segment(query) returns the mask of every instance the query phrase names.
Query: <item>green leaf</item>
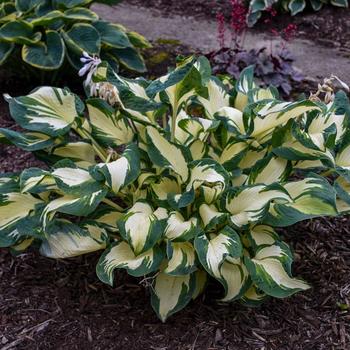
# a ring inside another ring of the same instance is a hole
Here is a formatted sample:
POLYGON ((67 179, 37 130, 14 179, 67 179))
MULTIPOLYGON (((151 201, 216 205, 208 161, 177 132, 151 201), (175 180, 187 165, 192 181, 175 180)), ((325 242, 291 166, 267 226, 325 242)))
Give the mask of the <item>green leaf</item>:
POLYGON ((129 40, 134 47, 142 49, 147 49, 152 47, 152 46, 148 40, 143 36, 140 34, 136 32, 131 31, 126 33, 129 39, 129 40))
POLYGON ((69 20, 80 21, 86 21, 93 22, 98 20, 99 19, 98 15, 94 12, 86 8, 82 7, 76 7, 66 10, 64 13, 64 18, 69 20))
POLYGON ((11 43, 15 43, 25 45, 31 45, 36 44, 41 40, 41 35, 39 32, 35 33, 33 31, 33 26, 29 23, 25 21, 21 20, 16 20, 4 24, 0 29, 0 39, 11 43))
POLYGON ((107 45, 111 47, 120 49, 125 48, 132 47, 132 46, 126 33, 121 30, 119 26, 105 21, 97 21, 92 24, 100 34, 102 43, 107 45))
POLYGON ((289 10, 291 11, 291 15, 293 16, 301 12, 305 9, 306 5, 306 4, 305 0, 291 0, 288 5, 289 10))
POLYGON ((128 47, 124 48, 114 48, 110 50, 109 49, 109 53, 118 58, 119 62, 126 68, 137 72, 142 73, 146 72, 147 69, 144 60, 139 52, 135 49, 131 47, 128 47))
POLYGON ((56 10, 48 12, 44 15, 33 19, 30 23, 33 27, 40 26, 50 26, 54 24, 64 18, 64 14, 60 11, 56 10))
POLYGON ((45 36, 47 41, 43 42, 39 42, 36 46, 30 46, 24 45, 22 49, 22 57, 23 61, 27 63, 36 68, 44 70, 54 70, 60 68, 64 60, 65 52, 65 48, 64 43, 61 37, 58 33, 54 31, 48 30, 45 36))
POLYGON ((155 246, 142 254, 136 256, 130 246, 126 242, 118 241, 107 248, 100 258, 96 268, 97 275, 100 280, 105 283, 113 286, 113 273, 116 268, 122 268, 127 270, 128 274, 137 277, 145 276, 152 272, 156 271, 159 267, 165 255, 159 247, 155 246))
POLYGON ((91 55, 99 55, 100 51, 101 43, 101 38, 98 32, 92 25, 85 23, 75 23, 67 32, 63 32, 63 37, 70 50, 77 54, 82 54, 80 53, 86 52, 91 55))
POLYGON ((12 53, 15 46, 14 43, 2 42, 0 42, 0 65, 2 65, 10 55, 12 53))
POLYGON ((330 0, 330 3, 335 6, 340 7, 348 7, 348 0, 330 0))
POLYGON ((87 5, 93 1, 91 0, 53 0, 53 4, 56 8, 63 9, 67 9, 74 8, 78 6, 83 6, 87 5))
POLYGON ((15 0, 15 4, 16 8, 19 12, 23 12, 23 13, 31 11, 34 7, 38 6, 42 1, 43 0, 15 0))

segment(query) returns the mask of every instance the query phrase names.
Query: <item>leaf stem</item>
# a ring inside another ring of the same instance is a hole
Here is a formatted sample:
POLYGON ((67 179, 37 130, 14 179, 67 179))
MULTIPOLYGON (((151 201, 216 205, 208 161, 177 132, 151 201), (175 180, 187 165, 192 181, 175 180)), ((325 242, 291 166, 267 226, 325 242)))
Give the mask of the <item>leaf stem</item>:
POLYGON ((177 111, 178 107, 176 102, 173 107, 172 119, 171 134, 171 141, 174 142, 175 140, 176 121, 177 119, 177 111))
POLYGON ((120 206, 112 201, 106 198, 105 198, 101 201, 108 205, 118 210, 119 211, 124 211, 124 209, 120 206))

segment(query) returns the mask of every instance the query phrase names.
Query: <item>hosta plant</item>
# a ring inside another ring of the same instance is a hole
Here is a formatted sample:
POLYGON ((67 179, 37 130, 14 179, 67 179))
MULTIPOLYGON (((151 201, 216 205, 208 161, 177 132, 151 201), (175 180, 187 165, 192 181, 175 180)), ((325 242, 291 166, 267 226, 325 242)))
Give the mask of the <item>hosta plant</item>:
POLYGON ((251 0, 249 3, 249 11, 247 17, 247 21, 249 26, 253 26, 259 19, 264 11, 269 11, 273 7, 279 9, 279 8, 286 12, 288 12, 293 16, 303 11, 308 7, 309 7, 315 11, 318 11, 326 4, 332 5, 337 7, 348 8, 348 0, 266 0, 262 1, 258 0, 251 0))
MULTIPOLYGON (((0 8, 0 66, 5 64, 14 69, 21 69, 24 61, 27 74, 33 68, 45 71, 57 71, 67 62, 76 69, 80 69, 82 64, 80 58, 84 51, 92 56, 97 55, 111 64, 115 70, 120 64, 128 69, 140 72, 145 71, 145 65, 138 49, 149 47, 149 43, 140 34, 126 30, 123 26, 105 21, 100 19, 98 15, 89 8, 93 0, 76 0, 72 1, 60 0, 12 0, 8 1, 1 1, 0 8)), ((112 4, 119 2, 115 0, 106 0, 101 2, 112 4)))
POLYGON ((237 81, 221 81, 212 75, 206 58, 188 58, 167 75, 153 81, 123 79, 105 62, 93 67, 94 75, 90 83, 93 96, 84 103, 67 89, 40 87, 27 96, 7 98, 12 116, 24 132, 0 129, 3 140, 35 153, 49 165, 46 169, 30 168, 19 174, 3 174, 0 179, 0 242, 2 247, 11 247, 13 252, 19 253, 32 244, 38 246, 42 255, 52 258, 68 258, 95 251, 102 252, 95 271, 103 282, 112 285, 116 269, 124 269, 132 276, 143 277, 149 287, 152 307, 163 322, 202 293, 209 278, 215 279, 222 289, 222 300, 228 302, 238 301, 249 306, 258 305, 270 296, 280 298, 308 289, 309 285, 301 279, 292 277, 293 252, 278 233, 278 228, 288 226, 300 221, 322 216, 334 216, 350 211, 350 175, 349 102, 345 93, 341 91, 325 105, 315 94, 312 100, 285 102, 278 99, 275 89, 261 89, 255 86, 251 67, 245 70, 237 81))

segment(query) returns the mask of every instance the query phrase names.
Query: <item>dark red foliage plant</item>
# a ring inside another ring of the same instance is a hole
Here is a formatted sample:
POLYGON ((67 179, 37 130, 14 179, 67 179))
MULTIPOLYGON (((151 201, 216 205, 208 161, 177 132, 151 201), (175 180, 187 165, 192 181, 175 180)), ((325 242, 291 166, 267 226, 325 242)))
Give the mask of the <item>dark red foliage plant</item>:
MULTIPOLYGON (((244 48, 244 41, 246 32, 248 28, 246 20, 248 9, 242 0, 230 0, 231 9, 227 25, 225 15, 221 12, 217 13, 218 42, 221 49, 212 52, 207 55, 213 66, 213 74, 227 74, 237 79, 241 71, 245 68, 251 65, 255 65, 255 77, 261 86, 275 86, 284 96, 288 96, 291 92, 293 83, 302 81, 304 77, 302 73, 294 67, 294 59, 287 47, 287 43, 294 39, 298 27, 294 24, 290 24, 282 30, 271 29, 271 34, 281 38, 280 46, 276 49, 273 49, 272 40, 269 48, 264 47, 257 49, 248 50, 244 48), (226 47, 226 34, 228 30, 230 32, 231 40, 230 45, 226 47)), ((271 23, 277 12, 272 7, 269 12, 269 17, 265 20, 271 23)))

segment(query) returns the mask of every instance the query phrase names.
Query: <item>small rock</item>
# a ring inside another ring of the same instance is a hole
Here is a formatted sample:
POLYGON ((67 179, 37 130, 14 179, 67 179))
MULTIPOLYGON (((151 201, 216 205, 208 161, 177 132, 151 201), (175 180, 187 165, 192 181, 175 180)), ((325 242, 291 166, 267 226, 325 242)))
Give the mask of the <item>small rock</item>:
POLYGON ((216 329, 215 340, 215 344, 220 344, 223 340, 224 339, 222 333, 220 329, 216 329))
POLYGON ((3 345, 9 342, 8 341, 8 340, 4 335, 1 340, 1 342, 3 345))

